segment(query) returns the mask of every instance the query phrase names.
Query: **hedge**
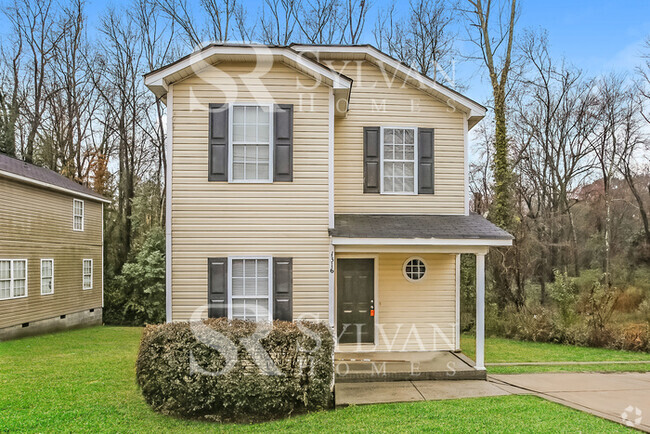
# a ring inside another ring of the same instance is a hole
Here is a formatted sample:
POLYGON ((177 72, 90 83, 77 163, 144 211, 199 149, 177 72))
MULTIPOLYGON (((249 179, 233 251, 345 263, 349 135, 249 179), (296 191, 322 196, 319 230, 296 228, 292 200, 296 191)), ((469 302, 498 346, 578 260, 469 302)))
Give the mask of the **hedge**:
POLYGON ((293 413, 328 408, 332 403, 331 387, 333 380, 333 339, 329 328, 323 324, 305 322, 297 323, 278 321, 265 325, 246 321, 221 318, 189 323, 181 322, 147 326, 143 335, 136 364, 136 378, 146 402, 156 411, 173 416, 224 421, 253 422, 285 417, 293 413), (264 336, 256 345, 256 332, 264 336))

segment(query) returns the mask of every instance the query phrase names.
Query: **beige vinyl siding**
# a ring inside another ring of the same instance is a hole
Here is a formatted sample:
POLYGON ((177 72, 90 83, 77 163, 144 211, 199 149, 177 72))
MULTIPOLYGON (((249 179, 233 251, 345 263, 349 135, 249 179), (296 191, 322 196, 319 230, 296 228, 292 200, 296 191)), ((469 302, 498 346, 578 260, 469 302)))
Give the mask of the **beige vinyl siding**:
POLYGON ((335 213, 438 214, 463 214, 465 201, 464 178, 464 150, 463 115, 444 103, 392 76, 366 61, 344 63, 336 61, 328 65, 354 80, 347 117, 335 121, 335 213), (434 137, 435 195, 401 195, 363 194, 363 128, 367 126, 406 126, 435 128, 434 137))
POLYGON ((0 215, 0 259, 28 259, 28 297, 24 298, 0 300, 0 328, 23 323, 45 319, 89 309, 102 307, 102 205, 98 202, 84 199, 85 216, 84 231, 73 231, 73 200, 75 196, 38 187, 0 177, 0 202, 3 206, 0 215), (41 295, 40 259, 54 259, 54 294, 41 295), (93 259, 93 290, 82 290, 82 259, 93 259))
POLYGON ((207 258, 234 256, 272 256, 293 258, 293 314, 295 319, 303 315, 324 320, 328 317, 328 143, 329 88, 315 85, 313 80, 278 62, 259 78, 252 77, 253 64, 229 63, 206 68, 196 75, 173 85, 172 230, 172 320, 188 320, 195 312, 206 317, 207 287, 207 258), (208 104, 224 102, 240 102, 294 104, 293 144, 294 182, 262 183, 242 183, 208 182, 208 104), (297 80, 309 89, 297 88, 297 80))
MULTIPOLYGON (((357 257, 373 257, 377 261, 376 270, 378 270, 375 306, 376 310, 376 347, 367 349, 382 351, 434 351, 455 349, 456 269, 455 263, 456 255, 451 254, 382 253, 363 255, 364 254, 340 253, 336 258, 357 257), (404 263, 411 257, 423 258, 427 268, 426 274, 422 280, 415 282, 408 281, 402 272, 404 263)), ((347 350, 356 351, 356 346, 349 346, 339 348, 343 351, 347 350)))

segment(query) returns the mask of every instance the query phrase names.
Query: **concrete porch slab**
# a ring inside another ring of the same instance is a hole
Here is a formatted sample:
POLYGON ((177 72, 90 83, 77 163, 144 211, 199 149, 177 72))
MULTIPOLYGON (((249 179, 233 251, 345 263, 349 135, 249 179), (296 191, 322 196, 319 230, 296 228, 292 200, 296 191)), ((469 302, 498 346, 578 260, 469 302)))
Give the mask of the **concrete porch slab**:
POLYGON ((434 381, 403 381, 360 383, 338 383, 335 387, 335 403, 336 407, 351 405, 373 404, 397 402, 404 402, 454 399, 508 395, 509 393, 498 385, 482 380, 438 380, 434 381))
POLYGON ((447 351, 437 352, 336 352, 335 357, 336 383, 363 382, 449 380, 483 380, 487 377, 485 371, 474 369, 472 362, 463 355, 447 351))

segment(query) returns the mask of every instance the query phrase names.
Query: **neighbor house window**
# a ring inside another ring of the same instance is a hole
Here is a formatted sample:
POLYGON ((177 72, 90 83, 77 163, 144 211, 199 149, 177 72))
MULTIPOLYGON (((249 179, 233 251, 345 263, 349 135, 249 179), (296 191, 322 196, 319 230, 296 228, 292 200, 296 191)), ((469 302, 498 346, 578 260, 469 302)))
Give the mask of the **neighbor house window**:
POLYGON ((382 128, 382 141, 381 145, 382 165, 382 193, 403 194, 414 194, 417 192, 416 181, 417 177, 416 152, 416 128, 382 128))
POLYGON ((92 289, 93 285, 93 259, 83 259, 83 288, 84 290, 88 289, 92 289))
POLYGON ((271 300, 270 296, 271 292, 271 264, 269 258, 248 258, 244 259, 231 259, 231 297, 230 301, 231 311, 231 317, 234 319, 241 319, 255 321, 264 321, 271 320, 271 300))
POLYGON ((232 168, 231 173, 232 181, 270 182, 272 178, 271 116, 271 106, 249 105, 241 105, 237 104, 233 106, 231 122, 232 142, 232 168))
POLYGON ((53 259, 41 259, 41 294, 44 295, 52 294, 54 292, 53 269, 54 263, 53 259))
POLYGON ((73 199, 73 230, 78 231, 84 231, 84 202, 81 200, 73 199))
POLYGON ((27 260, 21 260, 0 260, 0 299, 5 299, 27 297, 27 260))

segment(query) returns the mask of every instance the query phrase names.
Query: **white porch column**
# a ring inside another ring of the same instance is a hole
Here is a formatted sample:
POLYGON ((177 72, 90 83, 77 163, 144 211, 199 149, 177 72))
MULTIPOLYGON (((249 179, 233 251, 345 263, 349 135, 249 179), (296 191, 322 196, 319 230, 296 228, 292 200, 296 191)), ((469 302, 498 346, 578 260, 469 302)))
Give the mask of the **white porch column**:
POLYGON ((484 346, 485 324, 485 253, 477 253, 476 256, 476 352, 475 369, 485 370, 484 359, 484 346))

